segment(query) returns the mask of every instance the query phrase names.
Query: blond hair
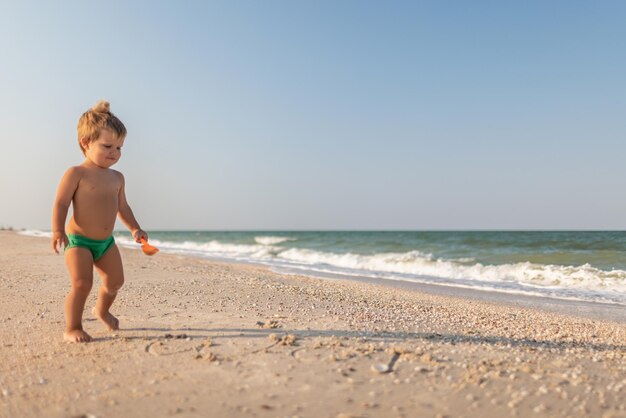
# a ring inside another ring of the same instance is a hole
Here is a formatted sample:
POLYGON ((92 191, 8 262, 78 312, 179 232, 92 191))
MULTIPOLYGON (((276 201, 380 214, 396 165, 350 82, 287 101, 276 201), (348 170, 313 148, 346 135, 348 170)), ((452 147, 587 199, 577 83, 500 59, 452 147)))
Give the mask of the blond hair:
POLYGON ((80 140, 84 138, 89 143, 96 141, 99 137, 103 129, 109 129, 123 139, 127 133, 125 126, 114 114, 110 112, 110 105, 108 101, 100 100, 90 109, 84 113, 79 119, 77 128, 78 132, 78 143, 84 155, 86 150, 80 140))

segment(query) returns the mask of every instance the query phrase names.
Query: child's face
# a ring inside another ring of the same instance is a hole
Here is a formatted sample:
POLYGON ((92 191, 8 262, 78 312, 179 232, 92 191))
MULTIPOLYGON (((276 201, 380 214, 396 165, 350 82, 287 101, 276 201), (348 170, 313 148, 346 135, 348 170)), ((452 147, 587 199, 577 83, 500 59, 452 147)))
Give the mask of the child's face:
POLYGON ((124 142, 124 138, 120 138, 113 132, 105 128, 100 134, 98 139, 88 144, 84 145, 86 158, 98 166, 104 168, 108 168, 117 163, 121 156, 121 149, 124 142))

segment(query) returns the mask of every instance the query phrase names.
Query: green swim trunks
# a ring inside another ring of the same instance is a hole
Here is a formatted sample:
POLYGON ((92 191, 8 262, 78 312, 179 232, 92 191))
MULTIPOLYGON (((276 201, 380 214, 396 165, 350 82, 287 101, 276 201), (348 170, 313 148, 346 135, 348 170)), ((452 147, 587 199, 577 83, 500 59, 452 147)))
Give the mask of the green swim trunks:
POLYGON ((80 247, 88 249, 92 253, 94 261, 98 260, 115 244, 113 236, 111 236, 104 240, 95 240, 76 234, 67 234, 69 243, 65 250, 75 247, 80 247))

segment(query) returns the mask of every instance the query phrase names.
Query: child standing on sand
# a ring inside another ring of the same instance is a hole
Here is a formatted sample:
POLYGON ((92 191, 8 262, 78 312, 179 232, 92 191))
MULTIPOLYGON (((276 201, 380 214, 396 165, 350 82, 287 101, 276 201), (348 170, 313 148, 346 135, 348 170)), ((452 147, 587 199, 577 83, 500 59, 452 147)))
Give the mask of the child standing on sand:
POLYGON ((121 158, 121 151, 127 132, 122 122, 110 110, 109 102, 101 101, 81 116, 78 123, 78 141, 85 158, 82 164, 68 169, 61 180, 53 209, 53 228, 52 247, 58 255, 60 248, 65 248, 65 260, 71 281, 71 289, 65 301, 66 330, 63 339, 73 342, 88 342, 92 338, 82 329, 82 317, 85 303, 92 286, 94 265, 102 280, 97 302, 91 312, 111 330, 119 330, 119 321, 109 311, 118 291, 124 283, 123 267, 119 251, 112 235, 117 215, 127 227, 135 240, 147 239, 147 233, 140 228, 126 199, 124 177, 120 172, 110 169, 121 158), (70 204, 73 204, 73 214, 66 228, 65 223, 70 204))

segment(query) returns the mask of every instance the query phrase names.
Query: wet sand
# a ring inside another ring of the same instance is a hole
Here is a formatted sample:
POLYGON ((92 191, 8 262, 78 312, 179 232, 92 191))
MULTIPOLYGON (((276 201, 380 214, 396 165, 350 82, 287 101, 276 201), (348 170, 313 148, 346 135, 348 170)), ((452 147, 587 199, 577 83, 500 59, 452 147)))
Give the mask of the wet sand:
MULTIPOLYGON (((316 277, 342 281, 349 280, 397 288, 435 295, 465 298, 516 307, 529 308, 575 316, 626 323, 626 306, 611 303, 594 302, 572 299, 560 299, 513 293, 490 291, 469 288, 399 280, 379 279, 357 276, 316 273, 316 277)), ((277 272, 285 274, 293 274, 288 269, 281 269, 277 272)))
POLYGON ((63 343, 63 303, 69 284, 62 257, 51 252, 49 240, 0 231, 0 417, 227 416, 258 417, 471 417, 475 416, 552 417, 626 417, 626 325, 618 316, 586 315, 584 309, 566 315, 568 307, 556 310, 525 303, 516 304, 466 295, 450 295, 378 284, 280 275, 262 267, 221 263, 165 254, 148 257, 135 250, 122 249, 127 281, 111 311, 120 319, 122 329, 110 333, 89 313, 95 302, 98 279, 86 306, 84 328, 95 340, 87 344, 63 343))

